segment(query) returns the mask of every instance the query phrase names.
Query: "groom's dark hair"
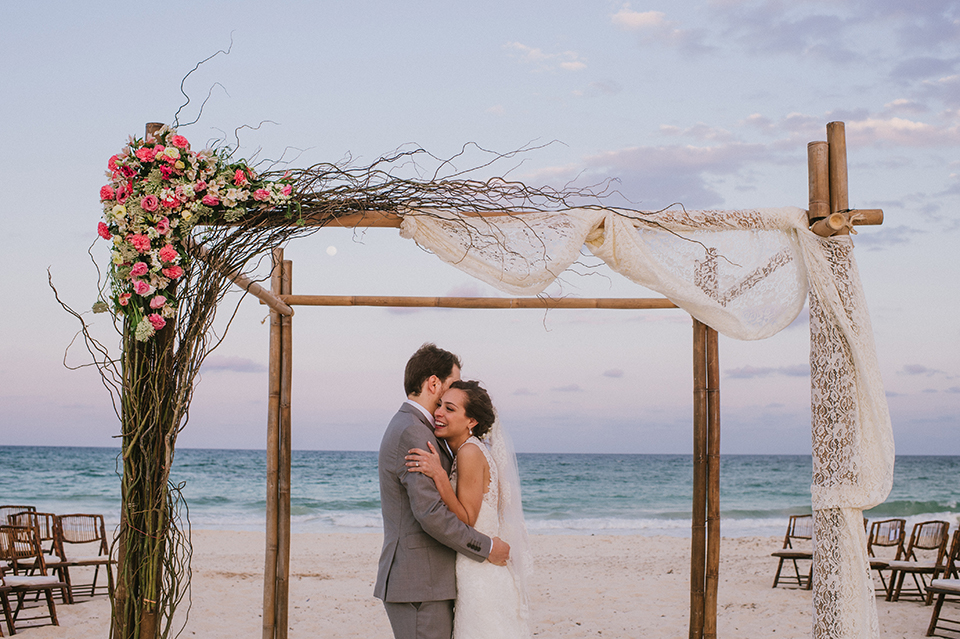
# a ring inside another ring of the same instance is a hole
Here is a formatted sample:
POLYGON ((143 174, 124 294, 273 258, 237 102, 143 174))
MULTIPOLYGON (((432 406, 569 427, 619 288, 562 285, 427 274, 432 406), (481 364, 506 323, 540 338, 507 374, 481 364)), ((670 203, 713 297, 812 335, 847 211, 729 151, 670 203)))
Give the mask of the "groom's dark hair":
POLYGON ((447 379, 452 374, 454 366, 462 368, 460 359, 454 354, 439 348, 434 343, 424 343, 407 362, 404 375, 404 388, 407 396, 415 396, 419 395, 426 380, 435 375, 442 381, 447 379))

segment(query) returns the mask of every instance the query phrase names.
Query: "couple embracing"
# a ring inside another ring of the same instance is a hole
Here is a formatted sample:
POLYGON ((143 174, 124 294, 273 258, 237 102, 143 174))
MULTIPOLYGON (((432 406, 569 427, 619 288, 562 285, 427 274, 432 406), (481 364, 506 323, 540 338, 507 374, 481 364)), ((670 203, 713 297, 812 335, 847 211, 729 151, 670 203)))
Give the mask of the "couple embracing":
POLYGON ((382 599, 396 639, 526 639, 531 636, 526 582, 530 571, 530 555, 520 498, 520 487, 515 455, 497 419, 489 395, 477 382, 460 380, 461 363, 457 355, 426 343, 408 360, 403 377, 407 399, 388 425, 381 444, 378 462, 384 538, 374 595, 382 599))

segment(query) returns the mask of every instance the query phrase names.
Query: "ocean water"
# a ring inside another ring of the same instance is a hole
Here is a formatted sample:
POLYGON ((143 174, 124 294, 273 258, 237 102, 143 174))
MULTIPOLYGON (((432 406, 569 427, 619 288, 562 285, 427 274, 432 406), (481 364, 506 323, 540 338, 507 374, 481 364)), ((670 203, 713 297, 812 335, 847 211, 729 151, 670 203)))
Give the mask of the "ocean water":
MULTIPOLYGON (((689 536, 692 487, 691 455, 547 454, 519 454, 518 458, 528 527, 533 534, 631 534, 689 536)), ((42 511, 60 513, 100 513, 114 526, 119 516, 118 450, 108 448, 0 446, 0 504, 32 504, 42 511)), ((293 532, 377 532, 381 531, 376 452, 293 451, 291 507, 293 532)), ((789 514, 810 512, 811 456, 724 455, 721 459, 721 531, 724 536, 782 535, 789 514)), ((192 527, 200 529, 264 530, 265 451, 178 449, 171 480, 182 485, 192 527)), ((955 524, 960 514, 960 456, 901 456, 896 459, 894 489, 886 502, 865 514, 870 518, 905 517, 909 524, 929 519, 945 519, 955 524)))

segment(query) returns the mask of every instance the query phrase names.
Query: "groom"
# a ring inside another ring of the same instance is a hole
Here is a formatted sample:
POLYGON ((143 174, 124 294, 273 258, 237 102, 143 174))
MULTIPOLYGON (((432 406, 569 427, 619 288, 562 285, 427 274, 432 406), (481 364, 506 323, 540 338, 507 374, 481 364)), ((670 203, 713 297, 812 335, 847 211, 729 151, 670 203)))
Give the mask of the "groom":
POLYGON ((452 462, 447 446, 440 443, 433 433, 433 415, 443 394, 453 382, 460 379, 460 359, 455 355, 427 342, 411 357, 405 368, 404 387, 408 398, 390 422, 382 439, 378 462, 384 537, 374 596, 382 599, 396 639, 451 639, 453 624, 453 609, 456 592, 455 560, 458 552, 472 559, 505 565, 509 554, 509 545, 498 538, 491 539, 463 523, 443 504, 433 480, 423 474, 406 470, 405 457, 411 448, 426 449, 428 441, 438 450, 445 470, 449 473, 452 462))

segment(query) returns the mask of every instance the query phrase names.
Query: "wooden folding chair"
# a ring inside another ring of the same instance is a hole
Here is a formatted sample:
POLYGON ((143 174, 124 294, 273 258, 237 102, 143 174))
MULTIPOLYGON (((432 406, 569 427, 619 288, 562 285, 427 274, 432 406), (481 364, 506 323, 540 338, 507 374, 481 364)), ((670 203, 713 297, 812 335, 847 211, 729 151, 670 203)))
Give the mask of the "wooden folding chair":
POLYGON ((946 578, 932 579, 927 589, 928 594, 936 597, 930 623, 927 631, 926 636, 933 636, 938 629, 944 632, 960 634, 960 620, 950 619, 941 616, 943 604, 947 596, 960 596, 960 574, 958 574, 958 566, 960 566, 960 528, 953 534, 944 574, 946 578))
POLYGON ((56 520, 56 531, 58 547, 58 553, 65 563, 65 580, 70 586, 71 598, 77 593, 78 586, 73 583, 70 568, 81 567, 94 567, 93 579, 89 584, 89 597, 95 597, 99 570, 103 566, 107 574, 106 594, 112 597, 114 588, 112 565, 115 561, 111 559, 108 543, 106 539, 104 520, 102 515, 90 514, 70 514, 58 516, 56 520))
MULTIPOLYGON (((48 571, 56 573, 60 580, 69 584, 67 569, 67 563, 59 550, 59 545, 57 541, 57 514, 32 511, 25 511, 12 515, 8 518, 11 524, 17 526, 27 526, 33 528, 41 546, 44 562, 48 571)), ((19 567, 29 570, 36 570, 35 561, 31 559, 19 560, 19 567)), ((67 598, 61 600, 67 604, 73 603, 71 590, 67 588, 64 592, 67 598)))
POLYGON ((790 516, 782 549, 770 554, 779 559, 778 565, 772 587, 776 588, 781 581, 791 584, 795 584, 797 588, 811 589, 812 585, 812 550, 811 546, 813 533, 813 515, 794 515, 790 516), (782 571, 785 561, 790 561, 794 569, 794 575, 783 575, 782 571), (802 575, 798 565, 798 561, 810 561, 810 568, 806 575, 802 575))
POLYGON ((935 579, 945 570, 945 557, 947 550, 949 523, 945 521, 929 521, 915 524, 909 542, 901 560, 888 561, 888 567, 891 571, 886 601, 898 601, 902 595, 916 595, 928 605, 932 602, 932 595, 926 594, 926 574, 935 579), (903 582, 907 574, 911 575, 916 588, 903 591, 903 582))
MULTIPOLYGON (((67 597, 66 589, 68 585, 54 576, 48 575, 44 561, 42 549, 34 529, 29 527, 7 526, 0 526, 0 550, 10 562, 13 574, 6 574, 1 570, 3 585, 9 588, 9 592, 17 596, 17 606, 12 612, 12 623, 11 634, 15 633, 17 624, 23 621, 32 622, 47 619, 54 625, 59 625, 53 595, 53 590, 60 590, 63 597, 67 597), (25 608, 26 594, 43 592, 47 605, 47 615, 39 615, 21 619, 20 614, 25 608), (20 563, 27 563, 31 560, 35 563, 34 574, 18 574, 26 570, 16 568, 20 563)), ((30 627, 43 624, 31 624, 30 627)))
POLYGON ((884 595, 888 590, 888 585, 883 572, 889 569, 888 565, 891 560, 902 560, 904 551, 905 519, 894 518, 872 522, 870 526, 867 544, 867 549, 871 569, 875 571, 880 578, 884 595), (886 556, 878 555, 877 551, 884 548, 893 549, 886 551, 886 556))
POLYGON ((34 511, 37 509, 33 506, 27 505, 4 505, 0 507, 0 525, 7 525, 11 523, 7 519, 12 515, 27 511, 34 511))
MULTIPOLYGON (((3 575, 3 568, 0 566, 0 605, 2 608, 7 628, 11 636, 16 633, 13 617, 9 601, 9 595, 12 591, 12 588, 6 584, 3 575)), ((0 636, 4 636, 1 628, 0 630, 0 636)))

